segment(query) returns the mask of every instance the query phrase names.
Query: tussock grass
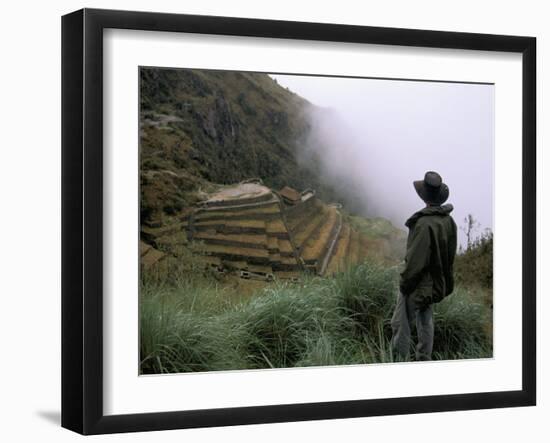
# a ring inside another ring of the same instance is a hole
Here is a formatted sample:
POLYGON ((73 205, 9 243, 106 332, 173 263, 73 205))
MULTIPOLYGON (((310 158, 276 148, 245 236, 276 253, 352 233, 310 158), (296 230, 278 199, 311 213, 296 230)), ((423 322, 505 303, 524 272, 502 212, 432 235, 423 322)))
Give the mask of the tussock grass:
POLYGON ((434 306, 434 322, 435 326, 434 341, 434 358, 446 359, 450 356, 455 359, 492 357, 492 309, 483 302, 483 297, 474 289, 458 287, 453 294, 434 306))
POLYGON ((365 262, 365 263, 353 266, 344 272, 335 275, 329 283, 333 292, 338 296, 339 302, 344 310, 344 314, 348 315, 354 322, 354 326, 360 330, 364 335, 371 336, 376 335, 381 327, 389 323, 394 306, 398 287, 398 272, 396 267, 387 268, 375 263, 365 262))
POLYGON ((229 367, 240 368, 239 354, 231 340, 236 335, 233 330, 237 326, 228 321, 223 321, 224 313, 231 305, 232 294, 215 283, 197 285, 197 282, 180 283, 176 286, 142 285, 140 304, 140 339, 141 369, 143 373, 165 373, 229 369, 229 367))
MULTIPOLYGON (((169 284, 162 284, 155 280, 142 279, 140 301, 141 373, 156 373, 338 365, 392 362, 390 346, 391 330, 389 322, 395 304, 398 274, 395 268, 385 268, 374 263, 364 262, 330 278, 306 277, 298 283, 276 282, 266 286, 245 299, 234 289, 206 276, 176 279, 169 284)), ((435 326, 434 359, 448 359, 490 357, 492 352, 490 332, 491 313, 487 305, 477 301, 478 296, 467 289, 458 288, 454 294, 435 307, 435 326)))

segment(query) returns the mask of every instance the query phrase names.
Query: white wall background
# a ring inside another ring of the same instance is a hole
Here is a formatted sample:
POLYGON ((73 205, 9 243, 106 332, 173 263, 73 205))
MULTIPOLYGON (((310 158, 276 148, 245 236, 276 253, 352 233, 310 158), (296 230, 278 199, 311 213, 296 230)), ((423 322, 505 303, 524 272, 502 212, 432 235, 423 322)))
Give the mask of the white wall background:
MULTIPOLYGON (((543 170, 550 175, 549 156, 542 156, 543 139, 550 117, 550 94, 541 81, 550 74, 550 31, 545 3, 528 0, 521 2, 464 0, 454 3, 431 1, 358 2, 350 0, 335 2, 280 0, 269 2, 238 0, 205 0, 179 3, 162 0, 63 1, 56 0, 49 2, 8 2, 2 7, 0 90, 0 193, 2 200, 0 262, 0 295, 2 299, 0 325, 0 439, 8 442, 31 441, 76 441, 84 438, 59 427, 60 399, 60 16, 82 7, 125 9, 341 23, 366 25, 537 36, 538 40, 538 65, 539 227, 549 222, 548 179, 543 178, 543 170)), ((550 369, 548 345, 550 324, 544 317, 550 303, 544 297, 550 285, 548 277, 539 279, 539 369, 538 407, 356 419, 120 435, 96 437, 93 441, 204 441, 245 442, 365 440, 386 441, 462 442, 466 440, 510 442, 523 441, 544 442, 550 438, 550 384, 545 376, 550 369)), ((539 276, 549 264, 549 235, 539 229, 539 276)))

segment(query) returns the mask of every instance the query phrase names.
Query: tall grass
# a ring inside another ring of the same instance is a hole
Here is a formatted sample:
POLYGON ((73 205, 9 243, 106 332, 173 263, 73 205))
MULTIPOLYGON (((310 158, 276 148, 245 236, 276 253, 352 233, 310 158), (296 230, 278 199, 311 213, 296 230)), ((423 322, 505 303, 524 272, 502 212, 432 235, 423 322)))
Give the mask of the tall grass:
POLYGON ((391 317, 396 296, 398 276, 396 267, 387 268, 370 262, 349 268, 346 272, 338 273, 333 279, 329 280, 329 286, 333 293, 337 295, 339 303, 342 307, 345 315, 349 316, 354 322, 354 327, 367 336, 376 335, 384 325, 391 317))
POLYGON ((225 311, 231 306, 228 292, 215 283, 201 284, 194 282, 186 283, 182 282, 176 286, 142 285, 140 305, 140 340, 141 370, 145 373, 204 371, 227 369, 231 366, 239 367, 239 354, 231 340, 235 335, 233 330, 239 326, 223 320, 225 311))
POLYGON ((485 297, 479 294, 479 290, 462 287, 457 287, 453 294, 435 306, 434 313, 434 323, 435 327, 434 340, 434 358, 444 359, 484 358, 492 356, 492 309, 483 301, 485 297))
MULTIPOLYGON (((176 280, 167 286, 144 278, 141 285, 140 316, 141 373, 177 372, 335 365, 392 362, 390 349, 391 329, 389 322, 395 304, 398 276, 395 269, 365 262, 331 278, 308 277, 298 283, 276 282, 265 287, 249 298, 239 298, 237 293, 214 279, 203 277, 176 280)), ((435 316, 436 329, 433 358, 446 359, 486 357, 491 355, 490 324, 490 313, 484 304, 476 303, 470 291, 459 289, 436 307, 435 316)))

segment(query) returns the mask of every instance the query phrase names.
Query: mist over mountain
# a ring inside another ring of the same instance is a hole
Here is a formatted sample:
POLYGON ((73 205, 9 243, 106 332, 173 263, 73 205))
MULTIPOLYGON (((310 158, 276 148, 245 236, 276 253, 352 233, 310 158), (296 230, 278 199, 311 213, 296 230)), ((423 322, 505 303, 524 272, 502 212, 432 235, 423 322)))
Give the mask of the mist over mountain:
POLYGON ((311 106, 307 108, 307 115, 310 127, 306 141, 299 146, 297 153, 298 162, 307 166, 312 160, 317 164, 317 169, 325 181, 330 184, 345 204, 347 210, 353 213, 361 215, 372 215, 371 200, 368 190, 365 186, 365 176, 369 173, 369 169, 375 166, 358 155, 361 151, 361 145, 365 141, 357 137, 338 112, 334 109, 311 106))
POLYGON ((340 118, 329 110, 316 107, 298 95, 281 86, 267 74, 181 69, 140 68, 140 167, 141 213, 142 221, 156 219, 163 214, 174 214, 192 205, 216 184, 229 184, 256 177, 261 178, 265 184, 275 189, 290 186, 300 191, 309 188, 315 189, 319 197, 327 202, 338 201, 349 211, 361 213, 365 212, 364 197, 359 198, 359 184, 346 169, 358 166, 340 161, 334 152, 344 152, 352 142, 342 134, 326 131, 325 125, 340 118), (330 163, 338 168, 326 167, 330 163))
MULTIPOLYGON (((493 228, 493 212, 495 128, 494 116, 495 85, 363 78, 287 75, 272 75, 278 82, 316 105, 310 108, 310 120, 313 131, 305 148, 308 152, 318 152, 324 174, 339 183, 346 182, 348 189, 357 189, 354 206, 363 216, 388 218, 396 226, 401 227, 409 216, 423 206, 413 187, 412 182, 423 178, 425 171, 437 170, 451 190, 448 202, 454 205, 453 217, 462 228, 469 213, 479 222, 475 236, 493 228)), ((460 230, 459 238, 462 245, 466 246, 466 235, 460 230)))

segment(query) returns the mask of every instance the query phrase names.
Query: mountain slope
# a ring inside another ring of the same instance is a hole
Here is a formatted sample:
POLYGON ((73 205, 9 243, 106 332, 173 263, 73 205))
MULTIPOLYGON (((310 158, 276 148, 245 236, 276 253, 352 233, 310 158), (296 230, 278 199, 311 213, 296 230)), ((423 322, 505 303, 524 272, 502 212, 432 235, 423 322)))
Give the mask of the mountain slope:
POLYGON ((296 154, 299 145, 306 139, 310 126, 306 114, 312 105, 297 95, 282 87, 266 74, 179 69, 140 68, 140 100, 141 104, 140 127, 141 207, 142 222, 154 219, 165 213, 175 213, 192 204, 200 197, 201 190, 208 190, 210 184, 229 184, 253 177, 260 177, 265 184, 276 189, 288 185, 298 189, 315 188, 320 196, 334 196, 332 189, 320 179, 314 159, 305 167, 297 161, 296 154))

